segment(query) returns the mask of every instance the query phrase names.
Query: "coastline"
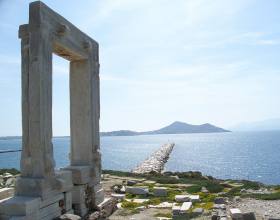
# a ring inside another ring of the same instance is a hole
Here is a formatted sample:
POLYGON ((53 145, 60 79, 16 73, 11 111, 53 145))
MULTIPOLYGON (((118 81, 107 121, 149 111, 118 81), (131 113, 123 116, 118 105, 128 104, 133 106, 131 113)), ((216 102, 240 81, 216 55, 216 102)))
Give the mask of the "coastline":
MULTIPOLYGON (((227 180, 217 179, 211 176, 205 176, 200 172, 191 171, 185 172, 143 173, 139 174, 137 173, 109 170, 102 170, 102 185, 105 191, 106 197, 111 197, 116 199, 116 210, 108 219, 112 220, 119 219, 128 219, 139 216, 148 219, 156 219, 161 216, 171 218, 175 216, 173 208, 174 204, 182 206, 184 202, 177 200, 177 197, 191 196, 195 197, 198 196, 198 199, 192 201, 192 206, 186 213, 192 217, 196 210, 204 210, 199 215, 204 218, 209 219, 214 216, 222 214, 229 216, 231 208, 238 208, 245 213, 252 212, 256 215, 256 220, 261 219, 266 215, 271 217, 279 216, 280 196, 280 185, 274 186, 252 181, 244 180, 227 180), (163 195, 155 195, 156 191, 164 192, 163 195), (222 200, 222 204, 217 203, 222 200), (266 212, 269 208, 269 213, 266 212)), ((3 199, 3 192, 9 197, 13 195, 14 191, 15 177, 20 176, 19 171, 15 170, 6 170, 0 169, 0 179, 4 180, 10 184, 0 190, 3 199)))
MULTIPOLYGON (((102 168, 107 169, 129 171, 134 168, 148 157, 153 152, 169 140, 176 143, 176 146, 172 152, 168 161, 165 165, 165 171, 176 171, 197 170, 207 175, 211 175, 217 178, 226 179, 247 179, 262 182, 268 184, 280 184, 280 175, 278 171, 280 169, 280 165, 277 161, 280 154, 280 148, 278 147, 280 143, 279 132, 240 132, 201 134, 160 135, 154 135, 123 137, 101 137, 101 152, 103 157, 102 164, 102 168)), ((70 138, 53 138, 53 147, 56 164, 56 168, 64 167, 70 164, 68 157, 70 147, 70 138)), ((14 167, 19 169, 20 165, 20 152, 0 154, 0 167, 10 168, 14 167)), ((15 140, 10 140, 0 141, 0 149, 4 150, 9 149, 20 149, 21 143, 19 139, 15 140)))

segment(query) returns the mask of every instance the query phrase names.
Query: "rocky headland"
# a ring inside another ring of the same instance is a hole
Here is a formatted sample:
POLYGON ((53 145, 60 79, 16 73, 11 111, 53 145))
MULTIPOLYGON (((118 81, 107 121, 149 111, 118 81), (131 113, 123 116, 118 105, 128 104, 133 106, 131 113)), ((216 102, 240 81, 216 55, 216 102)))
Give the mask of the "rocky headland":
MULTIPOLYGON (((113 197, 114 201, 111 215, 107 219, 114 220, 124 219, 125 220, 134 219, 138 220, 145 219, 189 219, 189 218, 218 220, 219 219, 236 219, 240 220, 255 219, 280 219, 280 185, 267 185, 257 182, 245 180, 223 180, 203 175, 199 172, 171 172, 157 173, 153 172, 149 173, 137 173, 107 170, 103 170, 102 179, 102 184, 107 197, 113 197)), ((0 172, 0 198, 9 197, 13 195, 15 178, 20 175, 18 172, 4 170, 0 172)), ((104 218, 94 217, 94 214, 90 214, 87 219, 106 219, 104 218)))

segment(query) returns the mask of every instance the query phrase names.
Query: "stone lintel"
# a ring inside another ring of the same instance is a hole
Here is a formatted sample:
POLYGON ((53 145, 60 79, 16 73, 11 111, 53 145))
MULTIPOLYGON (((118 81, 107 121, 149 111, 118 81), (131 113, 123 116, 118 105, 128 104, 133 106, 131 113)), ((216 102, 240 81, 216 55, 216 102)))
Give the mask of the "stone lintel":
MULTIPOLYGON (((71 23, 67 20, 58 14, 40 1, 30 3, 30 18, 29 23, 31 32, 40 29, 49 29, 53 33, 54 39, 54 52, 59 55, 70 61, 76 60, 87 59, 89 58, 89 51, 95 51, 94 53, 98 54, 98 43, 81 31, 71 23)), ((98 61, 98 55, 93 57, 98 61)))

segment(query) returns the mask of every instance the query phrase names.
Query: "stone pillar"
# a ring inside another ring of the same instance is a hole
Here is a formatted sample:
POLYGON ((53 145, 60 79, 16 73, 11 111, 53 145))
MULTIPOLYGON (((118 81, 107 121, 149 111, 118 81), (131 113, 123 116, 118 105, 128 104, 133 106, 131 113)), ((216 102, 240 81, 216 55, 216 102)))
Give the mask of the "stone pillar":
POLYGON ((23 138, 21 162, 21 177, 17 182, 16 195, 39 196, 43 197, 48 196, 55 178, 52 139, 52 37, 47 28, 41 28, 42 23, 37 24, 38 15, 30 18, 30 25, 21 27, 22 35, 20 32, 20 37, 22 37, 22 122, 23 130, 22 134, 23 138))
POLYGON ((92 75, 91 74, 89 62, 86 60, 82 60, 80 61, 72 61, 70 64, 70 109, 71 141, 71 166, 90 166, 92 156, 91 147, 93 139, 92 134, 92 114, 91 79, 92 75))
POLYGON ((98 43, 82 32, 72 24, 40 1, 30 3, 29 11, 29 23, 20 26, 19 33, 21 40, 22 68, 22 143, 21 166, 21 177, 16 180, 16 196, 0 203, 0 218, 9 219, 19 215, 21 219, 43 219, 48 220, 57 217, 62 213, 72 212, 72 205, 75 213, 85 216, 90 211, 104 203, 104 193, 100 183, 101 171, 101 161, 99 133, 99 123, 100 111, 98 43), (71 134, 71 165, 64 169, 55 171, 55 162, 53 157, 52 134, 52 52, 70 61, 70 100, 71 134), (14 207, 19 207, 16 211, 14 207))

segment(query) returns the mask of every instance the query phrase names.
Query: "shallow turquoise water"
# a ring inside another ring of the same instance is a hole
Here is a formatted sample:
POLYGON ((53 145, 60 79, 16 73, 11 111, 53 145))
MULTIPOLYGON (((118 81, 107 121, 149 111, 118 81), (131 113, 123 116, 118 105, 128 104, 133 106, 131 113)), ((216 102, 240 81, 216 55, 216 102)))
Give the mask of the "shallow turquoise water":
MULTIPOLYGON (((163 144, 169 141, 175 142, 175 147, 166 166, 166 170, 175 171, 182 171, 195 170, 200 171, 205 174, 220 178, 250 179, 273 184, 280 184, 280 131, 268 131, 264 132, 241 132, 223 133, 201 134, 152 135, 121 137, 101 137, 102 164, 104 169, 111 169, 129 171, 163 144)), ((70 146, 69 148, 70 138, 54 138, 53 142, 54 146, 54 152, 56 163, 56 167, 63 167, 69 164, 68 157, 70 146)), ((19 168, 20 152, 0 154, 0 167, 12 167, 19 168)), ((0 140, 0 150, 11 149, 21 149, 21 140, 17 139, 11 140, 0 140)))

